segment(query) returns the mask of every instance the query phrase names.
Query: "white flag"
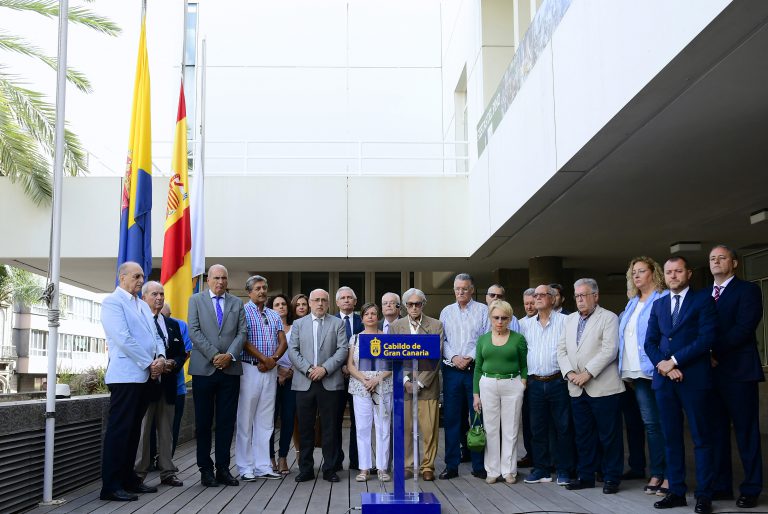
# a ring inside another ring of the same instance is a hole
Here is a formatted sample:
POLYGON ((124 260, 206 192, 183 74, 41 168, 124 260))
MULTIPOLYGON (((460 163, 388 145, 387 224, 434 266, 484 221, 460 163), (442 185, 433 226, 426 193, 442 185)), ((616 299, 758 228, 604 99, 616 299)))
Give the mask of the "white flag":
POLYGON ((204 163, 202 157, 202 144, 199 140, 195 146, 194 163, 193 161, 194 170, 192 181, 192 186, 190 206, 191 210, 191 240, 192 246, 191 251, 192 277, 196 277, 205 273, 205 250, 204 225, 205 221, 204 206, 205 202, 204 189, 204 163))

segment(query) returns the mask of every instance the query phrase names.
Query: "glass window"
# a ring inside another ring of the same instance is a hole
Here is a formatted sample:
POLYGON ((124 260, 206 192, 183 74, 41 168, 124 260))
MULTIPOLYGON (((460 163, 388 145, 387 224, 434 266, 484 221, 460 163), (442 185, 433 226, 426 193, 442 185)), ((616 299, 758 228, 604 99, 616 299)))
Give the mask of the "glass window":
POLYGON ((29 351, 29 356, 47 356, 47 341, 48 333, 44 331, 36 330, 31 330, 30 338, 29 351))
MULTIPOLYGON (((328 290, 329 286, 329 272, 301 272, 301 287, 300 292, 309 296, 310 292, 315 289, 319 289, 328 290)), ((333 293, 331 293, 331 302, 333 302, 333 293)))
POLYGON ((58 348, 58 352, 57 357, 61 359, 72 359, 73 340, 74 336, 70 334, 59 334, 58 348))

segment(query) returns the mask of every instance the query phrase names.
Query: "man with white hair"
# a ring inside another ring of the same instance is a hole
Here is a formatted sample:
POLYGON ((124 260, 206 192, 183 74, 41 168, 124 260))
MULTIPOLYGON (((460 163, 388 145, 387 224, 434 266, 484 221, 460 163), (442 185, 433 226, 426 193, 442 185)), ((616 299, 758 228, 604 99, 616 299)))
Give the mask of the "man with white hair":
POLYGON ((398 294, 391 292, 387 292, 382 297, 381 302, 382 310, 381 310, 383 318, 379 323, 379 327, 385 334, 389 333, 391 324, 400 318, 400 312, 401 302, 400 297, 398 294))
MULTIPOLYGON (((435 464, 439 435, 439 414, 438 405, 440 390, 440 382, 437 364, 434 369, 408 373, 405 377, 405 456, 405 478, 412 478, 414 461, 412 429, 412 400, 414 388, 417 392, 418 426, 423 442, 423 453, 420 464, 419 472, 425 481, 434 481, 435 464)), ((396 321, 390 327, 390 334, 440 334, 441 354, 444 340, 443 324, 438 320, 424 315, 423 310, 428 298, 420 289, 411 288, 402 295, 407 311, 407 316, 396 321)))

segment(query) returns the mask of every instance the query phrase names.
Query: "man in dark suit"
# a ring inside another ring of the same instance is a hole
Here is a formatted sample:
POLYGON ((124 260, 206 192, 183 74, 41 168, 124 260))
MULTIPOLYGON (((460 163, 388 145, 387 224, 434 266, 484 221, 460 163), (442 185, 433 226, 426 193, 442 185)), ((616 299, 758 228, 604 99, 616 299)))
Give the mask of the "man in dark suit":
POLYGON ((338 405, 345 386, 341 368, 348 356, 348 341, 342 321, 338 318, 328 315, 329 300, 328 292, 318 288, 310 293, 309 302, 311 313, 297 320, 292 327, 288 350, 289 358, 296 371, 293 376, 291 387, 296 393, 300 445, 299 472, 295 479, 296 483, 314 479, 314 453, 315 420, 319 413, 322 432, 323 478, 330 482, 340 482, 335 467, 338 456, 338 405))
MULTIPOLYGON (((350 421, 349 450, 349 469, 358 469, 358 457, 356 429, 352 395, 348 393, 349 374, 345 363, 342 367, 345 386, 343 391, 339 393, 341 397, 338 406, 338 439, 337 443, 338 453, 334 466, 337 471, 343 469, 344 455, 342 441, 342 425, 346 406, 349 405, 350 421)), ((357 301, 354 290, 347 286, 341 286, 336 293, 336 304, 340 311, 335 315, 342 320, 345 331, 345 336, 348 342, 352 335, 361 333, 364 328, 361 317, 353 311, 357 301)))
POLYGON ((144 282, 144 274, 140 264, 128 261, 118 267, 118 288, 103 301, 101 320, 106 336, 109 358, 105 379, 111 393, 109 415, 103 444, 101 500, 130 501, 139 499, 134 493, 157 492, 157 488, 144 485, 134 471, 134 462, 139 441, 142 420, 148 404, 148 381, 157 379, 165 368, 164 345, 154 327, 152 315, 147 304, 139 299, 138 295, 144 282))
POLYGON ((180 327, 176 321, 161 314, 165 299, 163 286, 159 282, 150 281, 145 283, 142 289, 142 298, 149 306, 154 319, 155 329, 164 343, 165 349, 166 365, 159 381, 150 381, 150 402, 142 423, 141 435, 135 468, 136 475, 144 481, 152 462, 150 447, 151 434, 156 428, 157 438, 157 464, 162 484, 180 488, 183 484, 175 474, 178 470, 172 460, 172 433, 178 380, 177 375, 182 369, 187 357, 180 327))
POLYGON ((713 499, 733 499, 732 486, 731 441, 730 425, 732 421, 738 449, 744 470, 744 480, 740 486, 740 495, 736 502, 738 508, 751 508, 756 506, 763 484, 761 445, 759 422, 758 382, 765 381, 757 346, 756 331, 762 317, 762 298, 760 288, 755 284, 741 280, 734 275, 739 262, 734 251, 723 245, 716 245, 709 254, 709 264, 714 280, 712 295, 715 300, 719 323, 717 336, 712 349, 712 358, 714 385, 714 468, 713 499))
POLYGON ((227 293, 228 273, 223 265, 212 265, 208 271, 207 281, 209 290, 194 295, 190 298, 188 315, 190 336, 193 344, 190 360, 189 371, 193 378, 193 396, 195 408, 195 421, 197 440, 197 464, 201 472, 201 484, 207 487, 215 487, 220 484, 236 486, 240 483, 229 473, 230 451, 236 418, 242 365, 238 359, 248 336, 243 303, 239 298, 227 293), (216 422, 215 459, 216 473, 214 477, 214 463, 211 459, 211 434, 215 411, 216 422))
POLYGON ((655 503, 654 508, 662 509, 687 505, 686 498, 683 413, 687 419, 694 445, 696 468, 696 513, 707 514, 713 510, 711 505, 713 469, 709 403, 712 395, 712 382, 710 360, 710 351, 714 342, 717 319, 714 302, 707 290, 693 291, 688 287, 692 271, 686 259, 681 256, 672 256, 664 264, 664 275, 670 294, 655 301, 650 315, 644 348, 655 368, 652 383, 660 413, 666 448, 666 472, 669 483, 669 491, 665 498, 655 503))

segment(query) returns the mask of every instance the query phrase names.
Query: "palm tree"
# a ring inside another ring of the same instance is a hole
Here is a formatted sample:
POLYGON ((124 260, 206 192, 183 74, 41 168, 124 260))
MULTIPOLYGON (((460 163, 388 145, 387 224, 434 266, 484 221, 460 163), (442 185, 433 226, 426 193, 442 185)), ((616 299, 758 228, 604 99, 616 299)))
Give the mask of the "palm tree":
POLYGON ((0 265, 0 305, 5 304, 16 304, 22 306, 31 306, 39 302, 44 291, 40 277, 21 269, 3 265, 0 265))
MULTIPOLYGON (((44 99, 43 94, 22 86, 18 76, 10 74, 4 66, 0 64, 0 175, 21 184, 26 194, 38 205, 45 205, 50 202, 52 193, 52 160, 54 153, 55 107, 44 99)), ((56 70, 58 59, 46 55, 30 41, 0 28, 0 49, 20 54, 38 60, 56 70)), ((65 135, 64 172, 72 176, 87 172, 86 154, 77 136, 67 129, 65 135)), ((110 20, 82 7, 74 7, 69 10, 69 20, 113 37, 120 33, 120 28, 110 20)), ((0 0, 0 12, 4 9, 36 13, 55 20, 59 14, 59 2, 55 0, 0 0)), ((92 91, 91 85, 85 75, 73 69, 67 69, 67 80, 86 94, 92 91)))

